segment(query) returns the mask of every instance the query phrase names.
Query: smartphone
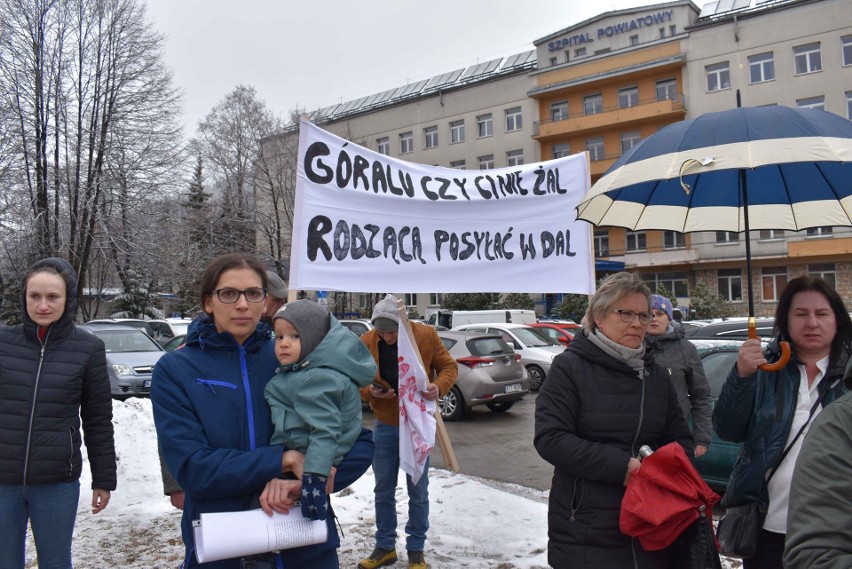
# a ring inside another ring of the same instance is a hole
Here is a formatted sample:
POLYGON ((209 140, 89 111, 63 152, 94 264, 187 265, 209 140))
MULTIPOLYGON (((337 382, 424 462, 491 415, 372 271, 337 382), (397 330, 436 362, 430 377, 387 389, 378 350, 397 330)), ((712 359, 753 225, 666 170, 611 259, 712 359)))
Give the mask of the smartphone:
POLYGON ((374 382, 373 381, 372 386, 376 389, 383 392, 387 392, 389 389, 389 387, 385 385, 378 382, 374 382))

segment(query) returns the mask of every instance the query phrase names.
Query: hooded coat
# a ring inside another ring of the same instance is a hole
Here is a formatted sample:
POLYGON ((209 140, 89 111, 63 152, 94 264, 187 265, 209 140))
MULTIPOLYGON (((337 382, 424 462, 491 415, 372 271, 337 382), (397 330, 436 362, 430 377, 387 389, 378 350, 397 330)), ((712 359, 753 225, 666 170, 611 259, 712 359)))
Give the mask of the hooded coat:
POLYGON ((275 431, 271 440, 272 444, 279 444, 305 453, 304 472, 328 476, 332 466, 336 466, 353 445, 362 429, 361 399, 359 389, 373 382, 377 369, 371 353, 356 335, 340 324, 333 315, 329 315, 330 329, 317 346, 303 359, 295 364, 279 367, 278 372, 266 386, 265 397, 270 406, 275 431))
MULTIPOLYGON (((77 301, 77 280, 71 265, 63 259, 47 258, 35 263, 32 268, 51 267, 64 276, 66 287, 65 309, 61 317, 48 328, 43 341, 38 336, 38 326, 23 308, 23 324, 11 327, 0 327, 0 484, 33 485, 66 482, 79 479, 82 469, 81 443, 85 441, 92 477, 92 488, 113 491, 116 487, 116 460, 112 419, 112 401, 103 342, 91 333, 78 329, 73 322, 77 301)), ((26 307, 26 289, 22 286, 22 306, 26 307)))

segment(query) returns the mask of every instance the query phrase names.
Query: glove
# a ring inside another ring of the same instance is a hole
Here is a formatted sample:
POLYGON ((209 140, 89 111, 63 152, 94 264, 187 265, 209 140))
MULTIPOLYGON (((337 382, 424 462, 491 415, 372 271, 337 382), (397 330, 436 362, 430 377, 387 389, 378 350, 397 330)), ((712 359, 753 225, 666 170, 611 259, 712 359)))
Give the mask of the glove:
POLYGON ((302 478, 301 495, 301 510, 304 517, 313 520, 325 520, 327 516, 328 500, 326 492, 326 488, 328 477, 317 474, 309 473, 304 473, 302 478))

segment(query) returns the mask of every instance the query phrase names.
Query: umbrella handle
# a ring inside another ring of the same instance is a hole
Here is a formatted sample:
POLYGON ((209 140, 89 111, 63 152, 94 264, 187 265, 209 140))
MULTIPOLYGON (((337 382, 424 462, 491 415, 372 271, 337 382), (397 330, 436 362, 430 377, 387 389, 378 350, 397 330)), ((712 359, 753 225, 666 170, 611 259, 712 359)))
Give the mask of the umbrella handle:
MULTIPOLYGON (((769 364, 769 363, 760 365, 759 369, 769 372, 773 372, 778 371, 785 367, 789 360, 791 355, 791 349, 789 343, 785 341, 781 341, 779 345, 781 349, 781 356, 775 363, 769 364)), ((748 324, 748 335, 749 339, 757 338, 756 325, 755 317, 749 317, 748 324)))

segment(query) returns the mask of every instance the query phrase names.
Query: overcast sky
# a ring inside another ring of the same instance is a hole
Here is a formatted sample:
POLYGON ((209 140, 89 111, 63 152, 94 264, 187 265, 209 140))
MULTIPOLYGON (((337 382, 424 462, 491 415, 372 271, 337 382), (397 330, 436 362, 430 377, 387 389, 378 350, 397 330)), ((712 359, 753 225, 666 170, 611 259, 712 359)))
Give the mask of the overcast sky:
POLYGON ((184 92, 185 135, 193 136, 198 122, 238 84, 252 85, 271 110, 285 116, 296 107, 311 110, 364 96, 480 62, 533 49, 532 41, 610 10, 653 4, 652 0, 528 0, 361 0, 243 0, 145 0, 156 29, 166 37, 165 53, 177 87, 184 92))

